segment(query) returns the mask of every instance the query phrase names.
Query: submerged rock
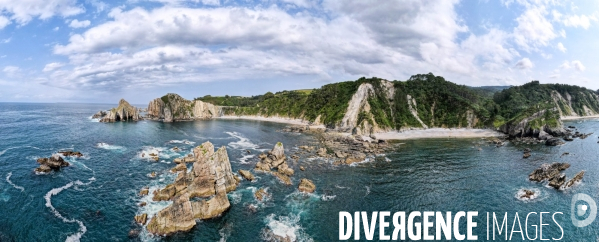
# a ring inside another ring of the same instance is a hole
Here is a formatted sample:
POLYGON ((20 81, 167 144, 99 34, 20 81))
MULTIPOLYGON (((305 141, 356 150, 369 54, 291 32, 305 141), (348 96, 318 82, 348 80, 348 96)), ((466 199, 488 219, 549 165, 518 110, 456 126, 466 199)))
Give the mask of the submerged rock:
POLYGON ((254 194, 255 198, 259 201, 263 201, 268 197, 271 195, 263 188, 259 188, 254 194))
POLYGON ((54 155, 53 155, 49 158, 41 158, 37 159, 37 163, 39 163, 41 167, 36 168, 35 171, 37 172, 41 172, 45 173, 49 172, 53 170, 58 170, 63 167, 69 166, 71 164, 67 162, 60 156, 61 155, 56 154, 54 155))
POLYGON ((315 191, 316 187, 312 181, 308 179, 304 178, 300 180, 300 183, 298 187, 298 190, 302 192, 312 193, 315 191))
POLYGON ((66 157, 70 157, 72 156, 77 157, 81 157, 84 155, 80 152, 70 151, 59 151, 58 153, 66 157))
POLYGON ((546 142, 545 144, 548 146, 556 146, 564 144, 564 142, 559 138, 549 138, 546 142))
POLYGON ((150 233, 163 235, 181 231, 188 231, 196 225, 196 219, 207 219, 217 217, 231 207, 226 193, 236 189, 237 181, 232 171, 226 148, 222 147, 215 152, 214 147, 211 142, 206 142, 194 149, 194 157, 195 161, 191 171, 187 173, 180 173, 173 184, 169 184, 165 188, 155 192, 153 200, 172 200, 173 203, 155 215, 146 227, 150 233))
POLYGON ((521 194, 520 197, 521 198, 532 199, 535 195, 536 193, 535 192, 530 190, 525 189, 524 188, 522 196, 521 194))

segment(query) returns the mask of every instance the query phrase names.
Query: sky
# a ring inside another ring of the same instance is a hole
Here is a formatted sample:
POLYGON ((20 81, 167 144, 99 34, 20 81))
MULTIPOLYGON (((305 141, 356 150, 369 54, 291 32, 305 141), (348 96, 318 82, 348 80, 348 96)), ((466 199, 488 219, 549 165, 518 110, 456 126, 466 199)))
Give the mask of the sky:
POLYGON ((0 0, 0 102, 52 102, 117 103, 121 97, 133 103, 144 103, 170 92, 177 93, 189 99, 206 95, 233 95, 248 96, 285 90, 316 88, 329 83, 353 80, 363 77, 377 77, 389 80, 406 80, 412 75, 431 72, 455 83, 473 86, 518 85, 534 80, 544 83, 562 83, 582 86, 595 90, 599 89, 599 1, 515 0, 443 0, 388 0, 382 1, 348 0, 94 0, 0 0))

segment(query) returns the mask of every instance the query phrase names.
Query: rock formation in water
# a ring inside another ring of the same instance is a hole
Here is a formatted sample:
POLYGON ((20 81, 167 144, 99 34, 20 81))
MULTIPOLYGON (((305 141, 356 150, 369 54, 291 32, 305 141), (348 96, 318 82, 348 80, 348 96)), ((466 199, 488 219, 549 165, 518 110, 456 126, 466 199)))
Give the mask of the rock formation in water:
POLYGON ((48 158, 41 158, 37 159, 37 163, 41 164, 40 165, 39 167, 35 169, 36 172, 47 173, 53 170, 58 170, 62 167, 65 167, 70 165, 70 163, 66 162, 60 155, 56 154, 55 154, 48 158))
POLYGON ((154 99, 148 104, 147 113, 147 117, 151 119, 167 122, 183 121, 194 120, 209 119, 220 116, 221 113, 220 108, 212 104, 203 102, 199 100, 190 101, 176 94, 170 93, 162 97, 154 99))
POLYGON ((138 109, 130 104, 125 100, 121 99, 119 103, 118 107, 112 109, 107 111, 100 111, 92 116, 91 118, 100 119, 100 122, 107 122, 130 121, 137 121, 143 119, 138 109))
POLYGON ((265 154, 263 153, 259 155, 260 161, 255 165, 255 170, 263 171, 275 175, 279 180, 287 185, 291 185, 291 179, 288 177, 294 175, 294 170, 287 165, 286 160, 287 158, 284 153, 284 147, 282 143, 278 142, 272 150, 265 154), (271 171, 271 169, 275 169, 278 171, 271 171))
POLYGON ((255 178, 254 176, 250 171, 246 170, 239 170, 238 173, 245 179, 249 181, 253 181, 255 178))
POLYGON ((316 187, 312 181, 308 179, 303 178, 302 180, 301 178, 298 188, 299 191, 308 193, 312 193, 315 191, 316 187))
POLYGON ((228 192, 235 190, 238 183, 237 177, 233 174, 227 152, 225 147, 221 147, 215 153, 213 144, 207 141, 194 149, 194 155, 195 161, 190 172, 180 172, 177 177, 174 183, 167 186, 163 189, 154 192, 153 200, 157 201, 164 200, 171 200, 173 203, 155 215, 147 225, 148 231, 154 234, 169 234, 180 231, 187 231, 196 225, 196 219, 207 219, 217 217, 228 209, 230 205, 227 195, 228 192))
POLYGON ((583 178, 585 172, 582 171, 575 175, 571 180, 567 181, 567 176, 560 172, 567 169, 571 166, 567 163, 555 163, 549 164, 545 163, 539 168, 533 171, 529 176, 529 180, 538 182, 547 181, 549 182, 548 185, 556 189, 566 189, 581 181, 583 178))

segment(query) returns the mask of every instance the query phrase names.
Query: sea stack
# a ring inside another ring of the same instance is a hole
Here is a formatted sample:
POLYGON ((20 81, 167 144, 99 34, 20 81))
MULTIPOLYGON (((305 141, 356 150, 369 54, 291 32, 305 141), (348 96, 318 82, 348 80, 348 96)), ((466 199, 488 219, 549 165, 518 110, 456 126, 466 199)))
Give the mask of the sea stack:
POLYGON ((107 111, 99 111, 98 113, 94 114, 92 118, 96 118, 100 119, 100 122, 107 122, 130 121, 137 121, 143 119, 138 109, 131 105, 125 100, 121 99, 119 103, 118 107, 112 109, 107 111))
POLYGON ((180 172, 174 183, 169 185, 163 189, 155 192, 153 200, 172 200, 172 204, 159 212, 151 219, 147 226, 148 231, 154 234, 166 235, 181 231, 188 231, 196 225, 196 219, 207 219, 216 217, 229 209, 230 205, 227 195, 228 192, 235 190, 238 182, 233 173, 227 152, 225 147, 221 147, 215 153, 213 143, 206 142, 194 149, 194 156, 195 160, 192 170, 188 173, 180 172))

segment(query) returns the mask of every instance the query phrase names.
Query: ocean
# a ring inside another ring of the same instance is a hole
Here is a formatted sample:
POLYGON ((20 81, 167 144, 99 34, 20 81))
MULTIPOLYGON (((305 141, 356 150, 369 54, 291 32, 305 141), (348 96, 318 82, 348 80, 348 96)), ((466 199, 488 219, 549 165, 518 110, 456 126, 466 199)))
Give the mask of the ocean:
MULTIPOLYGON (((86 104, 46 104, 0 103, 0 227, 0 241, 263 241, 265 228, 298 241, 337 241, 339 237, 339 212, 406 211, 478 211, 476 233, 481 241, 486 241, 486 213, 508 214, 508 224, 511 230, 514 213, 518 213, 524 227, 524 217, 531 212, 563 212, 554 218, 563 228, 563 241, 596 241, 599 237, 599 220, 584 228, 576 228, 569 217, 573 194, 586 193, 599 202, 599 147, 597 134, 555 147, 536 145, 516 145, 512 143, 497 147, 483 139, 428 139, 401 141, 393 151, 350 166, 334 166, 331 160, 303 157, 297 162, 288 163, 297 172, 292 178, 293 186, 286 186, 270 175, 251 171, 258 177, 255 182, 242 181, 235 192, 228 193, 231 208, 220 217, 199 222, 191 231, 164 237, 150 235, 143 229, 137 238, 127 236, 132 229, 141 229, 132 219, 136 214, 146 213, 150 216, 167 206, 169 202, 151 202, 151 196, 141 197, 136 194, 144 187, 150 187, 150 192, 171 183, 176 175, 168 171, 175 166, 172 159, 185 156, 197 145, 209 140, 217 147, 226 146, 233 171, 253 168, 260 152, 268 151, 278 142, 283 142, 288 156, 294 154, 300 145, 314 145, 319 143, 312 135, 279 132, 286 124, 243 120, 216 120, 169 123, 151 121, 100 123, 90 118, 97 111, 110 108, 114 105, 86 104), (581 170, 586 171, 583 181, 570 189, 560 192, 542 183, 528 182, 528 175, 542 163, 567 162, 572 166, 564 172, 570 178, 581 170), (65 158, 71 165, 51 174, 35 174, 36 158, 46 157, 65 149, 80 151, 85 155, 80 158, 65 158), (317 187, 315 194, 306 194, 296 191, 300 178, 312 179, 317 187), (265 203, 258 203, 253 196, 255 190, 264 187, 272 195, 265 203), (538 198, 528 201, 519 199, 520 189, 529 189, 540 193, 538 198), (152 153, 160 153, 161 161, 155 162, 140 155, 152 153), (526 160, 521 157, 523 148, 532 148, 532 156, 526 160), (144 208, 137 205, 144 201, 148 203, 144 208), (177 152, 170 150, 175 146, 181 149, 177 152), (299 171, 300 164, 307 171, 299 171), (158 177, 149 177, 155 171, 158 177)), ((584 134, 599 130, 598 120, 568 121, 584 134)), ((544 238, 559 238, 562 234, 552 221, 543 231, 544 238)), ((520 233, 515 233, 512 240, 521 241, 520 233)), ((539 220, 530 220, 528 226, 535 223, 539 220)), ((503 241, 503 235, 495 240, 503 241)))

